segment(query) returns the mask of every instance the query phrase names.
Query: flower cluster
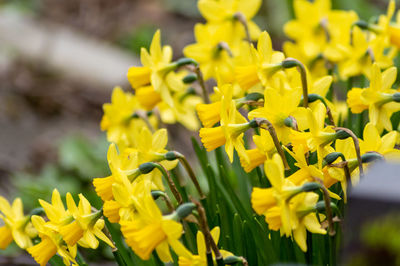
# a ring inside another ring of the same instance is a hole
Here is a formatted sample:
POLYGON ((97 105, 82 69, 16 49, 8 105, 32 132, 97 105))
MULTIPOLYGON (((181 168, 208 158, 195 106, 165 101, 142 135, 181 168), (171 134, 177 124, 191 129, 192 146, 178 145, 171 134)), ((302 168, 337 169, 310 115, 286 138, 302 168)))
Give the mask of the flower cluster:
MULTIPOLYGON (((46 218, 35 214, 23 215, 21 199, 16 199, 12 206, 0 196, 0 217, 5 223, 0 229, 0 248, 5 248, 13 240, 32 255, 39 264, 45 265, 54 254, 59 254, 66 264, 76 263, 77 246, 95 249, 101 240, 111 246, 117 262, 123 266, 129 258, 118 251, 124 244, 116 245, 105 229, 105 220, 119 226, 121 234, 132 251, 143 261, 155 257, 165 263, 173 261, 183 266, 246 263, 246 258, 218 248, 221 229, 224 233, 221 238, 230 239, 228 229, 222 228, 230 221, 207 221, 223 212, 213 193, 214 185, 221 191, 218 198, 231 196, 233 203, 231 208, 242 216, 235 220, 237 232, 248 230, 261 239, 256 245, 269 243, 274 230, 282 237, 291 238, 304 253, 308 251, 307 233, 334 236, 337 221, 342 219, 339 205, 346 203, 349 188, 357 184, 370 163, 376 160, 400 160, 400 150, 399 119, 393 115, 400 110, 400 90, 392 88, 397 76, 394 59, 400 46, 400 21, 392 22, 395 8, 394 1, 390 1, 387 14, 370 23, 360 20, 354 11, 332 10, 330 0, 293 0, 295 18, 285 24, 284 31, 290 40, 284 43, 282 51, 274 50, 270 36, 252 21, 261 5, 261 0, 198 0, 198 7, 206 22, 194 25, 195 43, 186 46, 183 52, 186 57, 173 61, 171 46, 161 46, 160 30, 155 33, 149 50, 141 49, 141 66, 132 66, 126 75, 133 90, 127 93, 119 87, 114 88, 110 103, 105 103, 101 127, 110 143, 107 159, 111 175, 93 179, 93 185, 104 206, 96 211, 80 193, 78 207, 70 193, 66 195, 66 210, 56 189, 50 203, 40 200, 46 218), (184 155, 168 148, 168 132, 162 125, 177 122, 198 133, 203 145, 208 152, 215 150, 220 178, 214 176, 213 167, 197 154, 208 180, 208 188, 202 183, 184 155), (234 191, 221 187, 221 179, 229 182, 224 167, 230 163, 240 165, 249 178, 255 171, 260 177, 259 182, 248 187, 248 204, 261 219, 242 210, 234 191), (187 189, 188 184, 177 175, 178 165, 182 166, 197 192, 187 189), (198 241, 189 241, 191 233, 198 241), (223 145, 227 156, 220 154, 223 145), (255 227, 247 230, 247 222, 255 227), (212 94, 208 84, 214 84, 212 94)), ((262 246, 256 252, 263 252, 262 246)))
POLYGON ((88 200, 80 193, 78 207, 71 194, 67 193, 66 197, 67 205, 66 209, 64 205, 57 189, 53 190, 51 203, 41 200, 39 202, 42 208, 33 210, 29 215, 24 215, 23 210, 22 202, 20 198, 15 199, 11 207, 6 199, 1 197, 0 211, 3 215, 0 216, 6 223, 2 228, 1 249, 6 248, 14 238, 17 245, 31 254, 38 264, 42 265, 46 265, 51 258, 57 254, 62 257, 65 264, 68 265, 72 264, 77 265, 76 257, 78 245, 85 248, 97 249, 100 239, 110 246, 114 248, 114 244, 103 231, 104 223, 101 210, 94 210, 88 200), (45 221, 42 216, 37 215, 43 212, 47 216, 45 221))

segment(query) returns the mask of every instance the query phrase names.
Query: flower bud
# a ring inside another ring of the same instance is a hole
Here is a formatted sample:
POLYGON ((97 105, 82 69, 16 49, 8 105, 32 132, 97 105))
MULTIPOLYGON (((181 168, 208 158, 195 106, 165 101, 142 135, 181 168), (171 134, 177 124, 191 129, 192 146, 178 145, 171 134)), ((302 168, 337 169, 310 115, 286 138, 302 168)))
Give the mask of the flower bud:
POLYGON ((339 152, 333 152, 329 154, 323 159, 323 162, 326 164, 331 164, 338 158, 343 156, 343 154, 339 152))
POLYGON ((197 80, 197 75, 193 73, 191 73, 187 75, 182 79, 183 83, 188 84, 192 83, 197 80))
POLYGON ((155 164, 156 163, 148 162, 146 163, 142 163, 144 164, 139 165, 139 169, 142 175, 143 174, 147 174, 151 172, 156 167, 155 164))
POLYGON ((193 210, 196 209, 196 205, 194 203, 190 202, 188 203, 184 203, 179 206, 176 210, 176 213, 179 218, 179 219, 183 219, 192 213, 193 210))
POLYGON ((336 133, 336 139, 345 139, 349 137, 351 137, 350 134, 343 130, 338 130, 336 133))

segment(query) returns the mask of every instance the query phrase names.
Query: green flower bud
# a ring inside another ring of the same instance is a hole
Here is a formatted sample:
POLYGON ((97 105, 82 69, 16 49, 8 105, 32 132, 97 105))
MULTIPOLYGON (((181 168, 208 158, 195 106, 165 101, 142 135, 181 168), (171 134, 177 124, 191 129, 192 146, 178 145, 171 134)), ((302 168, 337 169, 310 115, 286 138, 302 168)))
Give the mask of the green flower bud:
POLYGON ((179 206, 176 210, 176 213, 180 220, 186 217, 192 213, 195 208, 196 210, 196 205, 194 203, 190 202, 188 203, 184 203, 179 206))
POLYGON ((336 139, 345 139, 349 137, 351 137, 350 134, 343 130, 338 130, 336 133, 336 139))
POLYGON ((197 80, 197 75, 193 73, 191 73, 187 75, 182 79, 183 83, 188 84, 192 83, 197 80))
POLYGON ((142 174, 146 174, 151 172, 156 167, 155 164, 156 163, 148 162, 146 163, 142 163, 144 164, 139 165, 139 169, 141 173, 142 174))

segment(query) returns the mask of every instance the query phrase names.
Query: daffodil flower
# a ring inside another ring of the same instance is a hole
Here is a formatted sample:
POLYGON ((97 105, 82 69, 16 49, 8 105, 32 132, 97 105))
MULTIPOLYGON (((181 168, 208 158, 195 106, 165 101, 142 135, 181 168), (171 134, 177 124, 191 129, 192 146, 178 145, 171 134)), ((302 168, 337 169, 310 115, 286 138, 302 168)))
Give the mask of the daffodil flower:
POLYGON ((296 242, 299 246, 303 252, 307 252, 307 241, 306 243, 307 235, 307 231, 316 234, 326 234, 326 230, 322 228, 321 224, 318 220, 315 212, 308 210, 313 210, 319 198, 318 194, 311 192, 307 193, 303 193, 293 198, 291 207, 291 211, 296 213, 291 216, 294 221, 292 231, 293 229, 293 236, 296 242), (306 212, 307 214, 303 216, 302 213, 306 212))
POLYGON ((81 194, 78 195, 80 200, 78 206, 76 206, 75 202, 70 193, 67 193, 66 197, 68 209, 71 214, 73 218, 72 222, 66 225, 60 227, 59 231, 62 236, 64 240, 69 246, 73 246, 77 243, 84 247, 89 247, 93 249, 97 248, 99 244, 98 238, 102 240, 110 246, 114 248, 114 245, 111 241, 102 231, 104 227, 104 220, 99 217, 103 216, 101 211, 92 212, 92 208, 88 200, 81 194))
POLYGON ((113 198, 112 189, 112 185, 117 182, 121 182, 119 177, 124 174, 123 171, 126 170, 136 169, 139 166, 138 153, 135 149, 126 149, 122 154, 118 154, 117 150, 116 145, 112 143, 109 147, 107 154, 107 160, 111 171, 111 175, 107 177, 93 179, 93 184, 95 188, 96 193, 101 197, 103 201, 111 200, 113 198))
POLYGON ((184 48, 183 52, 186 57, 192 58, 198 62, 203 75, 206 80, 212 77, 217 79, 216 71, 227 80, 232 80, 233 66, 233 60, 228 41, 230 37, 224 27, 216 27, 206 24, 196 24, 194 30, 195 37, 197 42, 189 45, 184 48))
POLYGON ((272 159, 274 154, 277 152, 275 145, 271 136, 268 131, 264 130, 260 130, 260 135, 254 135, 253 140, 257 148, 245 151, 249 159, 247 162, 244 158, 240 157, 240 162, 243 168, 247 172, 249 172, 266 161, 272 159))
POLYGON ((367 108, 369 109, 369 118, 371 123, 378 128, 379 133, 384 129, 388 131, 392 131, 392 125, 390 119, 393 113, 400 110, 400 103, 394 102, 393 100, 393 96, 397 91, 390 88, 395 81, 397 74, 397 70, 394 66, 381 73, 378 64, 374 63, 372 67, 370 82, 370 86, 364 89, 354 88, 349 92, 347 102, 353 113, 358 113, 367 108))
POLYGON ((333 62, 339 62, 343 60, 347 57, 347 46, 350 41, 350 30, 352 25, 358 18, 357 14, 353 11, 331 10, 331 0, 317 0, 312 2, 305 0, 295 0, 293 3, 295 18, 284 25, 284 32, 293 42, 289 41, 284 43, 284 50, 286 55, 298 59, 310 68, 313 76, 318 77, 326 75, 327 69, 324 64, 326 60, 333 62))
MULTIPOLYGON (((136 95, 123 91, 120 87, 115 87, 112 93, 111 102, 103 105, 104 114, 100 124, 102 130, 107 132, 107 137, 108 141, 116 143, 121 148, 136 146, 136 141, 132 138, 132 134, 139 128, 147 126, 146 122, 134 114, 142 109, 136 95)), ((155 117, 149 117, 149 122, 154 127, 158 126, 155 117)))
POLYGON ((244 147, 243 136, 245 131, 251 128, 251 126, 245 118, 237 111, 235 102, 232 98, 232 93, 231 86, 227 84, 220 88, 224 91, 224 94, 221 105, 221 111, 220 115, 221 117, 220 126, 212 128, 201 128, 199 133, 201 140, 208 152, 225 144, 225 150, 231 162, 233 161, 233 153, 234 149, 246 160, 248 158, 244 147))
POLYGON ((62 236, 58 232, 53 229, 53 226, 49 226, 42 217, 34 215, 31 219, 34 227, 38 232, 41 239, 41 242, 31 247, 27 248, 27 250, 32 256, 39 265, 45 266, 52 257, 58 253, 62 258, 65 265, 76 264, 75 258, 77 253, 77 246, 67 246, 63 240, 62 236))
POLYGON ((257 43, 257 50, 253 46, 251 49, 251 53, 250 62, 243 66, 236 66, 235 71, 236 80, 239 84, 243 90, 247 90, 261 82, 263 86, 267 86, 269 81, 274 73, 275 73, 282 68, 280 64, 285 58, 283 53, 281 52, 274 51, 272 47, 272 43, 269 35, 265 30, 260 36, 257 43))
POLYGON ((292 116, 299 119, 304 115, 305 109, 298 106, 301 99, 302 90, 293 90, 286 93, 282 95, 273 88, 267 87, 264 92, 264 106, 260 108, 254 110, 249 113, 249 119, 258 118, 256 117, 268 119, 273 126, 277 134, 278 139, 284 144, 290 143, 289 136, 292 128, 288 125, 287 120, 292 116))
POLYGON ((36 229, 32 227, 29 216, 25 216, 23 212, 23 206, 22 202, 20 198, 16 198, 11 205, 4 197, 0 196, 0 220, 3 220, 4 225, 0 226, 0 249, 6 249, 13 240, 20 248, 24 249, 28 248, 32 246, 32 240, 37 234, 36 229))
POLYGON ((279 207, 281 211, 281 216, 283 227, 283 231, 286 236, 290 236, 291 232, 291 219, 288 200, 295 194, 299 193, 300 189, 299 187, 294 185, 290 180, 284 177, 284 169, 281 157, 277 154, 275 154, 272 160, 266 161, 264 165, 264 169, 268 179, 273 186, 270 188, 254 188, 251 197, 252 206, 257 214, 264 214, 267 218, 267 212, 274 207, 279 207))
POLYGON ((150 187, 144 183, 142 189, 146 192, 137 201, 135 205, 138 214, 135 219, 126 221, 120 220, 121 230, 126 240, 126 242, 141 259, 146 260, 150 258, 151 253, 155 250, 162 261, 167 262, 172 261, 169 247, 181 249, 182 244, 178 241, 183 232, 183 228, 181 224, 177 222, 170 216, 163 216, 153 199, 150 193, 150 187))
POLYGON ((236 38, 238 42, 246 36, 245 28, 240 23, 238 20, 238 15, 242 16, 243 21, 247 26, 250 37, 252 40, 257 39, 260 33, 260 29, 251 19, 255 16, 261 5, 262 0, 250 0, 246 1, 234 0, 219 1, 209 0, 200 0, 198 3, 198 8, 203 17, 206 19, 209 24, 224 28, 227 33, 232 38, 236 38))
POLYGON ((171 64, 172 56, 172 48, 169 46, 161 46, 160 31, 158 30, 154 35, 148 52, 145 48, 141 48, 141 61, 144 66, 138 67, 131 67, 128 71, 127 77, 134 89, 138 89, 146 85, 152 85, 155 91, 159 93, 162 100, 173 108, 174 104, 171 91, 175 90, 173 86, 175 79, 172 72, 177 67, 171 64))

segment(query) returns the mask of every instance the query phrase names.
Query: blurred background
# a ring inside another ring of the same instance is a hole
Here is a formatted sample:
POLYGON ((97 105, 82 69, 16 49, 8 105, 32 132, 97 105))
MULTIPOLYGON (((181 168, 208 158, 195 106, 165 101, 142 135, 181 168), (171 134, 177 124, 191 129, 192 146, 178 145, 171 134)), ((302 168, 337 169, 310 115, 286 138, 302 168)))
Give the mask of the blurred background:
MULTIPOLYGON (((108 172, 106 160, 107 143, 99 125, 102 114, 102 104, 110 101, 111 89, 117 85, 129 90, 126 74, 129 67, 140 64, 138 54, 141 46, 148 47, 155 30, 161 28, 163 43, 173 46, 174 58, 182 57, 182 47, 194 41, 192 29, 195 23, 203 21, 196 7, 196 0, 8 0, 0 0, 0 194, 7 198, 22 197, 26 210, 37 207, 37 198, 49 199, 53 188, 58 188, 62 195, 69 191, 76 194, 82 192, 94 203, 98 200, 93 194, 91 183, 93 177, 107 176, 108 172)), ((274 48, 279 50, 285 38, 282 31, 283 24, 291 18, 293 13, 291 0, 265 0, 255 20, 261 28, 269 32, 274 42, 274 48)), ((355 9, 361 18, 368 19, 386 11, 387 0, 332 0, 334 8, 355 9)), ((15 249, 11 248, 0 254, 0 263, 7 265, 29 263, 20 257, 13 257, 15 249)), ((173 132, 171 146, 179 150, 178 132, 184 132, 183 126, 173 132)))

